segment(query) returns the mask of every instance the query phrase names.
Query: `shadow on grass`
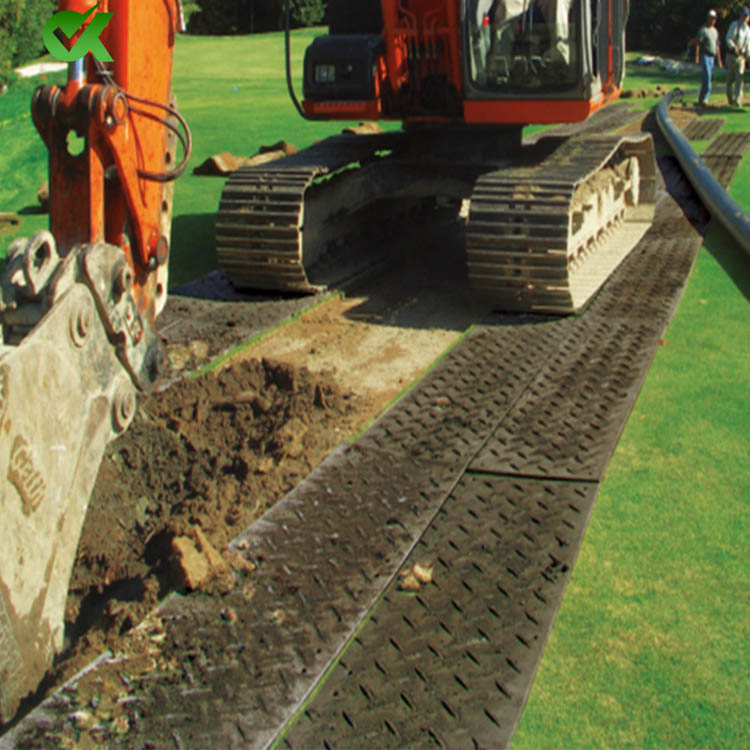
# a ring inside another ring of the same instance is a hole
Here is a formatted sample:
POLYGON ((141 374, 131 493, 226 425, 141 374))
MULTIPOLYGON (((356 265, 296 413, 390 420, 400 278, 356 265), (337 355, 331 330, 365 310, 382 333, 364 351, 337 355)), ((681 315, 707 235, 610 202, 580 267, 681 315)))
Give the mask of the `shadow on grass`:
POLYGON ((711 228, 704 244, 705 248, 714 258, 729 277, 746 300, 750 301, 750 256, 741 248, 737 244, 724 228, 718 225, 711 228))
POLYGON ((49 209, 41 206, 42 205, 31 205, 23 208, 18 211, 18 215, 38 215, 45 214, 49 213, 49 209))
POLYGON ((174 217, 172 225, 172 239, 169 265, 170 263, 169 284, 170 288, 177 287, 204 275, 218 268, 218 263, 215 246, 215 213, 207 214, 189 214, 174 217))
POLYGON ((709 103, 708 105, 695 105, 694 109, 701 115, 737 114, 745 111, 745 109, 741 107, 737 107, 727 104, 722 104, 718 105, 709 103))

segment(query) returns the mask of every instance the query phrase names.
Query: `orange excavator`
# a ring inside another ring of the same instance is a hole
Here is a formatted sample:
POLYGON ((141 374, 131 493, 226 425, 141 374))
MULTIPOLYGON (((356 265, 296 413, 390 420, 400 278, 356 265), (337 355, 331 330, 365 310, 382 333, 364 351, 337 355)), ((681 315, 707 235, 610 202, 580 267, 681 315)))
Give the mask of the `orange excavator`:
MULTIPOLYGON (((166 352, 153 324, 166 301, 173 181, 186 165, 191 135, 170 98, 172 50, 182 17, 178 0, 103 0, 95 10, 114 14, 99 38, 114 60, 100 63, 91 53, 69 64, 66 86, 43 86, 33 94, 32 119, 49 152, 50 229, 11 244, 0 286, 2 345, 0 356, 0 657, 0 724, 11 720, 22 698, 34 691, 63 643, 64 611, 70 575, 89 498, 106 444, 128 427, 136 409, 136 389, 149 390, 159 378, 166 352), (176 161, 178 139, 183 142, 181 163, 176 161)), ((60 0, 59 10, 84 15, 98 4, 93 0, 60 0)), ((74 44, 94 17, 92 13, 72 39, 74 44)))
POLYGON ((304 118, 339 120, 395 120, 403 123, 402 131, 373 136, 336 136, 279 163, 235 171, 223 193, 217 221, 217 251, 220 263, 237 285, 295 291, 313 291, 338 283, 342 274, 355 272, 358 258, 345 238, 379 211, 390 217, 420 202, 453 203, 466 222, 466 264, 469 280, 495 307, 517 311, 566 313, 580 310, 644 233, 653 218, 655 163, 650 135, 549 137, 524 146, 521 137, 524 125, 581 122, 619 96, 625 71, 624 31, 628 12, 627 0, 360 0, 329 0, 330 34, 315 39, 304 57, 304 103, 298 103, 291 82, 287 44, 287 76, 293 101, 304 118))
MULTIPOLYGON (((293 94, 287 44, 287 72, 293 99, 303 116, 316 119, 385 119, 403 122, 401 131, 368 136, 337 135, 280 162, 235 172, 224 190, 216 223, 219 261, 237 286, 310 292, 332 285, 359 262, 345 238, 385 206, 391 215, 431 200, 452 203, 466 226, 466 263, 469 280, 499 308, 524 311, 571 312, 581 308, 648 228, 653 215, 655 168, 650 136, 557 136, 522 142, 524 124, 580 122, 618 97, 624 76, 625 0, 331 0, 328 5, 330 34, 316 39, 305 54, 303 103, 293 94)), ((67 85, 42 87, 33 95, 33 120, 50 153, 50 231, 12 244, 0 286, 0 435, 0 724, 11 720, 24 696, 34 691, 62 644, 67 587, 88 501, 105 445, 128 427, 136 408, 135 389, 148 390, 158 381, 165 354, 154 323, 166 300, 172 184, 187 162, 191 137, 170 96, 172 48, 182 19, 178 0, 60 0, 59 9, 83 15, 92 9, 113 14, 100 39, 114 60, 100 63, 92 54, 69 64, 67 85)))

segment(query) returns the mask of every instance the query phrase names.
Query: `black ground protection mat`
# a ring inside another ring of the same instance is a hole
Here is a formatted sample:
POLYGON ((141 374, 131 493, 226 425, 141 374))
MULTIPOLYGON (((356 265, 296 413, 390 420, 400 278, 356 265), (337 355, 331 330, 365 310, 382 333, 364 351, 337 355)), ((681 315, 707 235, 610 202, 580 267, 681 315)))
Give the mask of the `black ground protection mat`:
POLYGON ((725 188, 729 185, 745 153, 750 145, 750 132, 733 132, 720 135, 710 143, 702 153, 701 158, 706 166, 712 173, 719 183, 725 188))
POLYGON ((579 323, 569 337, 523 393, 508 416, 494 432, 468 469, 479 472, 587 481, 600 481, 644 379, 658 343, 653 326, 641 326, 633 331, 627 321, 616 325, 594 319, 595 325, 579 323))
MULTIPOLYGON (((599 484, 659 344, 659 338, 674 314, 702 240, 673 201, 663 196, 654 227, 580 317, 533 325, 534 341, 525 341, 542 361, 517 397, 505 399, 511 406, 493 413, 497 426, 484 417, 481 432, 486 441, 403 567, 406 571, 415 562, 433 561, 435 579, 415 595, 402 592, 395 580, 322 687, 284 734, 283 744, 292 748, 508 747, 529 692, 581 541, 599 484)), ((445 363, 431 376, 439 385, 428 398, 429 378, 419 392, 423 405, 440 398, 441 387, 470 380, 491 390, 492 362, 468 351, 482 340, 485 352, 508 348, 501 317, 480 328, 447 359, 452 364, 464 355, 463 379, 445 363)), ((403 418, 399 432, 392 423, 376 425, 364 438, 383 446, 388 440, 437 457, 442 425, 455 424, 458 412, 451 414, 443 414, 441 424, 415 428, 413 419, 403 418), (410 439, 396 439, 412 430, 410 439)), ((461 443, 467 451, 481 441, 464 439, 461 443)), ((411 417, 421 415, 412 397, 411 417)), ((449 439, 442 454, 456 451, 449 439)), ((482 402, 482 389, 478 387, 474 405, 482 402)), ((515 335, 529 334, 518 326, 515 335)))
POLYGON ((741 157, 750 145, 750 132, 742 131, 722 133, 708 145, 701 156, 737 156, 741 157))
POLYGON ((709 140, 719 133, 726 122, 726 118, 697 118, 689 123, 683 130, 683 135, 689 140, 709 140))
POLYGON ((547 639, 584 534, 598 485, 590 483, 550 482, 465 474, 406 564, 432 559, 435 565, 433 582, 416 593, 402 591, 392 583, 374 614, 358 634, 321 691, 284 740, 284 747, 296 748, 503 747, 509 742, 530 688, 540 654, 538 645, 547 639))

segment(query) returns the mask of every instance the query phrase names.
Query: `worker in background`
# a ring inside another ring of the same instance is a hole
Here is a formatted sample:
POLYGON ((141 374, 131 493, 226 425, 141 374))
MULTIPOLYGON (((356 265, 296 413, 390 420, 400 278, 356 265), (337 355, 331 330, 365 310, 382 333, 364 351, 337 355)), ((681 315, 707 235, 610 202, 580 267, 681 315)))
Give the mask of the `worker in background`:
POLYGON ((731 23, 725 38, 727 52, 726 56, 727 78, 726 91, 728 102, 731 106, 742 106, 743 98, 743 80, 747 58, 750 53, 750 10, 747 6, 740 11, 739 17, 731 23))
POLYGON ((721 57, 718 31, 716 27, 717 17, 716 11, 712 9, 708 11, 705 23, 700 28, 697 35, 696 62, 700 64, 702 76, 702 82, 698 101, 699 105, 704 106, 708 103, 708 99, 711 92, 711 80, 715 62, 718 62, 719 68, 723 67, 721 57))

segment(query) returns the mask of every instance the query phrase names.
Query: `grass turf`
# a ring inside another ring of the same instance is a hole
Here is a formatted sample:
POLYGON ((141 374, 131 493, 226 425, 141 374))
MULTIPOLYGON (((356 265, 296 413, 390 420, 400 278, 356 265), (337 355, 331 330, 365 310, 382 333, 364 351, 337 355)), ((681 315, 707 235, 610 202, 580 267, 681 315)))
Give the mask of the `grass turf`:
MULTIPOLYGON (((750 260, 716 227, 709 234, 677 316, 668 331, 603 484, 583 548, 512 748, 732 748, 744 746, 750 733, 749 704, 750 640, 747 606, 750 569, 743 547, 749 525, 745 505, 750 493, 750 463, 748 459, 750 360, 747 302, 750 297, 750 260)), ((224 179, 190 175, 191 168, 216 151, 251 154, 262 144, 283 138, 301 147, 342 128, 342 124, 307 123, 298 117, 286 95, 282 62, 283 36, 272 34, 234 38, 180 38, 176 47, 174 89, 196 139, 188 173, 177 183, 171 277, 173 285, 214 268, 213 219, 224 179)), ((46 153, 31 124, 28 105, 36 80, 20 84, 0 99, 0 140, 4 179, 0 183, 0 211, 23 211, 25 235, 45 226, 48 217, 32 213, 38 186, 46 177, 46 153)), ((656 84, 698 88, 698 74, 672 75, 630 64, 627 87, 653 89, 656 84)), ((750 162, 744 161, 730 191, 737 201, 750 211, 750 162)), ((300 71, 302 51, 317 31, 305 30, 294 33, 294 65, 300 71)), ((713 114, 729 118, 724 130, 748 129, 742 112, 718 109, 713 114)), ((715 77, 714 101, 723 101, 723 82, 715 77)), ((654 106, 657 98, 635 100, 643 107, 654 106)), ((3 251, 11 235, 0 235, 3 251)))
MULTIPOLYGON (((668 748, 672 750, 745 747, 750 736, 750 634, 747 591, 750 586, 750 563, 744 547, 750 531, 747 502, 750 497, 750 409, 746 406, 750 384, 750 321, 750 260, 718 225, 712 225, 677 313, 667 332, 604 480, 582 550, 512 746, 513 750, 552 748, 668 748)), ((745 157, 729 191, 736 201, 750 212, 750 160, 745 157)), ((724 131, 749 129, 743 112, 726 110, 724 131)))
POLYGON ((747 445, 750 423, 747 395, 750 384, 747 305, 750 262, 744 259, 744 280, 738 285, 723 269, 725 261, 739 261, 728 237, 717 227, 709 233, 675 320, 671 324, 604 480, 587 536, 513 745, 514 750, 530 748, 738 748, 750 734, 748 711, 750 648, 747 603, 750 569, 743 544, 750 530, 746 506, 750 491, 750 465, 747 445))

